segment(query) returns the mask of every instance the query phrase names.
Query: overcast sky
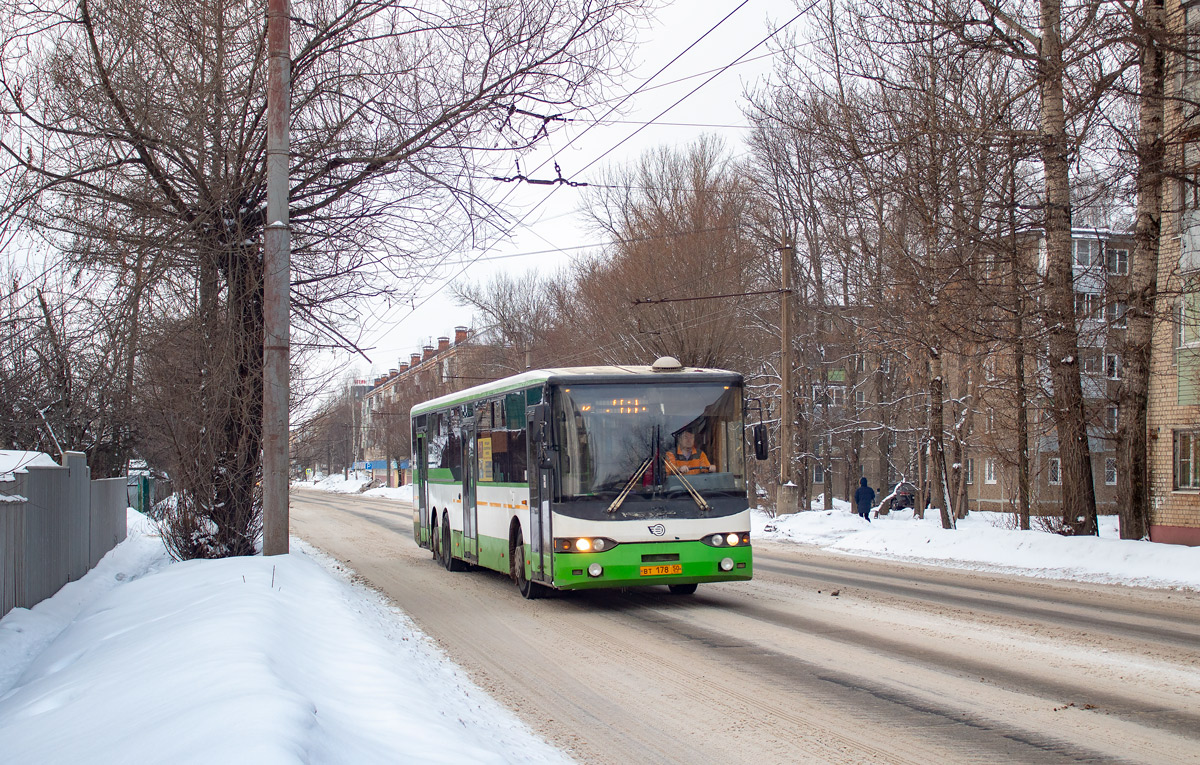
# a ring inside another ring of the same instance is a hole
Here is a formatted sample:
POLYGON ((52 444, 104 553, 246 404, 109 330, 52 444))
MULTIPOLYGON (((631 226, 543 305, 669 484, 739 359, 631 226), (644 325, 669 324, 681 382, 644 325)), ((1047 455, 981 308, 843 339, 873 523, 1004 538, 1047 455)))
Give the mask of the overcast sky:
MULTIPOLYGON (((558 162, 566 179, 585 182, 597 179, 607 166, 632 162, 648 149, 662 145, 686 145, 705 132, 722 135, 732 153, 741 154, 746 123, 742 113, 744 91, 770 75, 773 45, 765 43, 721 74, 716 71, 738 59, 798 13, 794 0, 682 0, 662 6, 651 25, 641 34, 633 63, 635 68, 618 96, 634 90, 733 11, 732 15, 622 107, 625 114, 612 116, 613 123, 602 127, 573 122, 546 140, 543 150, 521 161, 522 172, 533 178, 555 178, 552 161, 558 162), (660 117, 661 112, 682 98, 682 102, 660 117), (532 170, 549 158, 550 162, 536 173, 532 170), (642 123, 655 122, 637 132, 642 123)), ((414 286, 416 309, 411 304, 373 311, 366 321, 363 343, 372 364, 357 355, 349 363, 366 377, 384 372, 440 336, 452 336, 455 325, 473 325, 471 312, 449 300, 448 285, 458 278, 482 283, 499 271, 521 273, 534 268, 548 274, 579 256, 581 245, 600 244, 577 213, 583 190, 562 186, 536 186, 497 183, 492 200, 510 192, 524 218, 510 238, 485 251, 475 250, 451 259, 456 265, 444 267, 437 277, 414 286)), ((803 18, 789 26, 788 33, 800 29, 803 18)))

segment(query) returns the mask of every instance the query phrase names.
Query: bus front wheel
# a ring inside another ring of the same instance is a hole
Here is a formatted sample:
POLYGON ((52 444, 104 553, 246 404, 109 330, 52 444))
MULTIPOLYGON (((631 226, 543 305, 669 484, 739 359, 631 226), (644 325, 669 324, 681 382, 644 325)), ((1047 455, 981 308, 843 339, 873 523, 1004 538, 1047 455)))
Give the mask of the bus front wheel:
POLYGON ((668 585, 670 593, 677 595, 689 595, 694 594, 697 590, 698 585, 694 582, 689 584, 682 584, 668 585))
POLYGON ((511 559, 513 563, 513 575, 521 595, 526 599, 535 599, 541 596, 541 586, 529 579, 526 570, 525 546, 518 526, 511 559))

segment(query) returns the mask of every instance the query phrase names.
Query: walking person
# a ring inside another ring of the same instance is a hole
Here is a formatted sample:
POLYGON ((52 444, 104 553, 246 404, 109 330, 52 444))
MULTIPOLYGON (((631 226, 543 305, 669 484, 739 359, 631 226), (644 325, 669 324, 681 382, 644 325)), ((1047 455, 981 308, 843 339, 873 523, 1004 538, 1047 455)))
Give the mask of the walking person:
POLYGON ((854 500, 858 515, 870 522, 870 513, 876 494, 874 490, 868 485, 868 481, 866 477, 860 478, 860 485, 854 495, 854 500))

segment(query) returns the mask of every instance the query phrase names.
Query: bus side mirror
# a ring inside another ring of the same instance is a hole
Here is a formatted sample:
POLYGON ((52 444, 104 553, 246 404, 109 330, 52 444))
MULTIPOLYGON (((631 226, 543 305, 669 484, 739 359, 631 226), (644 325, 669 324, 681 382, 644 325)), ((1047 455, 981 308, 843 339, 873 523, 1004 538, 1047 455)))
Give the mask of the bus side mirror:
POLYGON ((760 422, 753 427, 754 452, 757 460, 762 461, 768 459, 768 446, 766 426, 760 422))
POLYGON ((549 413, 549 407, 545 404, 539 404, 529 408, 528 416, 531 437, 535 446, 535 452, 538 468, 547 469, 554 467, 549 451, 547 424, 549 413))

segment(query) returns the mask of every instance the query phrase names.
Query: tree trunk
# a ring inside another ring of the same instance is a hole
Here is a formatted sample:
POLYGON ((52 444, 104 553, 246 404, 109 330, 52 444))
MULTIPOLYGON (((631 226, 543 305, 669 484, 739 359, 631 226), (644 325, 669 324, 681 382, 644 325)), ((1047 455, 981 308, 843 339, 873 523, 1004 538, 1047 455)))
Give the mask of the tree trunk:
POLYGON ((1063 55, 1061 39, 1061 0, 1041 0, 1041 48, 1037 72, 1041 101, 1042 157, 1045 181, 1045 227, 1048 260, 1047 277, 1047 308, 1049 359, 1054 401, 1053 411, 1061 462, 1063 521, 1082 534, 1097 534, 1095 494, 1086 426, 1086 415, 1081 383, 1077 328, 1075 324, 1069 167, 1071 150, 1066 130, 1063 88, 1063 55))
POLYGON ((915 490, 914 517, 923 519, 927 498, 927 489, 925 479, 925 466, 927 461, 925 444, 918 444, 916 464, 916 476, 914 480, 915 490))
POLYGON ((938 508, 943 528, 948 530, 955 527, 947 505, 945 449, 944 438, 943 367, 939 349, 931 347, 930 406, 930 463, 929 467, 932 502, 938 508))
POLYGON ((1118 466, 1117 489, 1121 539, 1143 539, 1149 533, 1149 470, 1147 458, 1147 412, 1153 320, 1155 309, 1163 191, 1165 61, 1159 37, 1163 30, 1163 5, 1161 0, 1145 0, 1142 5, 1144 30, 1140 66, 1140 119, 1136 179, 1138 196, 1134 248, 1127 302, 1128 327, 1121 359, 1123 366, 1118 396, 1117 462, 1118 466))
POLYGON ((213 518, 218 527, 214 539, 222 557, 233 555, 251 555, 256 552, 261 520, 257 511, 261 467, 263 378, 263 265, 257 250, 233 248, 224 267, 227 287, 227 311, 232 330, 225 346, 234 358, 235 397, 225 411, 222 441, 218 445, 214 473, 216 503, 213 518))

